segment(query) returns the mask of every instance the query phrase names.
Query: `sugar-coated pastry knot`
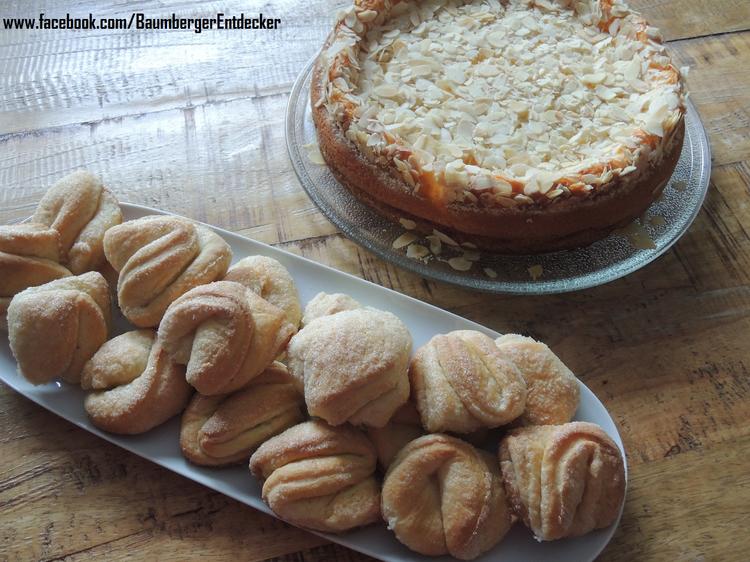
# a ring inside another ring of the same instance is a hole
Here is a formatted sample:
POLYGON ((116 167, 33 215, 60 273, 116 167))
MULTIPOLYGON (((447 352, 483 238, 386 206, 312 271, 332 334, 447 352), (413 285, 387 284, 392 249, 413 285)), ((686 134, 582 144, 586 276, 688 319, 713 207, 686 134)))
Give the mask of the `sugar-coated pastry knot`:
POLYGON ((293 524, 324 532, 341 532, 380 520, 380 487, 374 476, 376 457, 374 448, 365 435, 351 426, 331 427, 320 419, 299 424, 266 441, 250 458, 250 471, 263 482, 262 498, 278 516, 293 524))
POLYGON ((412 338, 403 322, 391 313, 368 308, 345 311, 318 318, 308 324, 293 337, 287 349, 287 362, 292 374, 304 383, 306 404, 310 415, 320 417, 335 426, 347 422, 377 427, 385 425, 398 407, 405 403, 409 395, 409 385, 407 371, 412 338))
POLYGON ((497 427, 511 422, 523 413, 526 401, 527 390, 522 375, 512 362, 504 358, 491 338, 477 331, 461 330, 434 337, 417 351, 410 364, 410 377, 416 403, 424 426, 430 432, 450 431, 460 433, 469 433, 483 427, 497 427))
POLYGON ((529 426, 512 430, 501 442, 499 453, 500 463, 506 490, 513 510, 539 540, 550 540, 583 535, 595 529, 606 527, 616 521, 625 495, 625 478, 624 463, 620 450, 611 438, 597 425, 586 422, 572 422, 561 425, 529 426))
POLYGON ((314 320, 323 316, 328 316, 342 311, 363 308, 362 305, 350 296, 342 293, 328 293, 320 292, 308 302, 304 310, 301 323, 303 327, 314 320))
POLYGON ((168 306, 177 298, 196 286, 214 281, 224 276, 231 260, 231 249, 222 238, 209 229, 186 219, 168 216, 149 216, 129 221, 108 230, 104 239, 104 250, 108 261, 119 274, 118 289, 118 301, 124 316, 138 327, 154 327, 158 325, 168 306))
POLYGON ((55 279, 70 276, 71 272, 60 264, 60 237, 58 231, 38 223, 24 223, 13 225, 0 225, 0 329, 7 330, 7 309, 13 296, 26 288, 43 284, 55 279))
POLYGON ((247 460, 252 452, 265 441, 304 419, 304 401, 300 387, 282 363, 275 362, 260 375, 252 380, 244 387, 230 394, 211 396, 206 396, 196 393, 182 416, 180 442, 182 453, 187 459, 196 464, 210 466, 222 466, 235 464, 247 460))
POLYGON ((223 280, 239 282, 272 304, 283 310, 289 323, 296 328, 299 326, 302 313, 296 286, 291 276, 285 267, 273 258, 258 255, 244 258, 231 267, 223 280))
POLYGON ((59 377, 68 382, 77 384, 84 365, 107 339, 111 315, 109 289, 102 275, 96 272, 89 272, 81 275, 57 279, 40 286, 28 288, 14 296, 8 309, 8 326, 10 347, 17 361, 19 372, 33 384, 42 384, 59 377))
POLYGON ((97 269, 104 263, 103 240, 106 230, 122 222, 122 213, 115 196, 104 187, 99 177, 85 170, 79 170, 64 177, 54 184, 43 196, 32 218, 32 222, 43 224, 59 232, 62 252, 61 260, 75 275, 97 269))
POLYGON ((496 460, 489 454, 478 450, 462 440, 442 434, 430 434, 413 440, 401 449, 388 470, 383 484, 382 499, 383 518, 399 540, 414 551, 428 555, 448 555, 465 560, 473 559, 490 549, 502 539, 511 526, 512 519, 503 488, 501 476, 496 460))
POLYGON ((120 434, 140 434, 160 425, 184 409, 193 391, 185 379, 184 367, 173 362, 156 342, 155 330, 143 329, 124 333, 106 342, 85 365, 81 377, 81 387, 90 391, 85 398, 85 409, 93 424, 108 432, 120 434))
POLYGON ((271 304, 240 283, 229 281, 218 281, 191 289, 171 304, 165 314, 158 331, 160 341, 176 362, 187 366, 186 375, 188 382, 204 395, 226 394, 242 387, 265 370, 281 352, 296 328, 287 321, 283 310, 271 304))
POLYGON ((506 359, 511 360, 521 373, 527 385, 527 396, 525 410, 517 421, 524 425, 562 424, 571 421, 578 407, 579 401, 579 385, 577 379, 571 370, 552 352, 548 346, 529 337, 513 334, 506 334, 495 340, 496 345, 506 359))

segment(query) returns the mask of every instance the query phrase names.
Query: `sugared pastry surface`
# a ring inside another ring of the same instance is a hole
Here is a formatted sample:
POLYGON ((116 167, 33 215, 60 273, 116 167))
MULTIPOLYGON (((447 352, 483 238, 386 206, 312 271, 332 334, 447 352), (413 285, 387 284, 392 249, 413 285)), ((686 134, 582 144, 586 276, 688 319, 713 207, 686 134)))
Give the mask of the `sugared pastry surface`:
POLYGON ((30 287, 14 296, 8 309, 8 327, 10 348, 18 364, 18 371, 33 384, 42 384, 59 377, 68 382, 78 384, 84 364, 107 340, 111 316, 109 288, 103 277, 98 272, 89 272, 78 276, 64 277, 36 287, 30 287))
POLYGON ((495 340, 496 345, 506 359, 511 360, 521 373, 527 386, 527 396, 525 409, 518 421, 522 424, 534 425, 561 424, 572 420, 579 405, 579 384, 574 374, 550 349, 547 345, 532 338, 513 334, 506 334, 495 340))
POLYGON ((287 321, 296 328, 300 324, 302 313, 296 286, 289 272, 277 260, 264 256, 249 256, 241 260, 232 266, 227 273, 223 280, 239 282, 244 285, 272 304, 282 309, 286 315, 287 321))
POLYGON ((525 409, 527 391, 525 382, 521 373, 514 364, 503 356, 491 338, 477 331, 461 330, 435 336, 417 351, 411 361, 409 373, 416 405, 425 428, 431 432, 445 432, 469 433, 481 428, 491 428, 510 423, 521 415, 525 409))
POLYGON ((501 468, 509 501, 514 511, 539 540, 551 540, 582 535, 596 529, 609 526, 617 517, 625 495, 624 463, 619 449, 609 436, 597 425, 585 422, 573 422, 562 425, 532 426, 513 430, 501 442, 499 454, 501 468))
POLYGON ((365 435, 351 426, 333 427, 319 420, 299 424, 265 442, 250 458, 250 471, 263 482, 262 498, 277 515, 294 524, 321 531, 340 532, 372 523, 380 519, 380 485, 374 477, 376 458, 375 450, 365 435))
POLYGON ((287 349, 290 372, 303 382, 307 407, 310 415, 322 418, 332 425, 339 425, 347 422, 377 427, 385 425, 399 406, 405 403, 409 395, 408 364, 412 340, 407 328, 394 314, 370 308, 360 308, 320 317, 309 323, 292 338, 287 349))
POLYGON ((193 463, 208 466, 225 466, 246 461, 256 448, 271 437, 304 420, 304 401, 301 390, 284 365, 276 361, 261 374, 241 389, 227 395, 206 396, 196 393, 182 416, 180 439, 182 454, 193 463))
POLYGON ((383 518, 399 540, 414 551, 429 555, 450 555, 458 559, 469 560, 475 558, 498 543, 509 529, 512 521, 496 459, 459 439, 440 434, 430 434, 412 441, 399 452, 388 470, 383 484, 382 503, 383 518))
POLYGON ((49 189, 41 200, 31 220, 35 223, 43 224, 59 232, 61 247, 61 262, 75 274, 98 269, 104 262, 103 240, 105 232, 110 228, 122 222, 122 213, 116 198, 102 183, 100 178, 85 170, 79 170, 62 178, 49 189))
POLYGON ((58 278, 70 276, 71 272, 60 263, 61 253, 60 234, 55 230, 40 223, 25 223, 14 225, 0 225, 0 329, 7 330, 7 309, 13 296, 26 288, 43 284, 58 278))
POLYGON ((96 426, 106 431, 121 434, 140 434, 160 425, 183 410, 186 406, 193 391, 185 379, 185 368, 172 361, 157 341, 155 332, 147 328, 124 333, 106 342, 85 365, 81 377, 81 387, 90 391, 85 398, 84 406, 89 417, 96 426))
POLYGON ((119 306, 127 319, 138 327, 157 327, 170 303, 189 290, 199 285, 212 282, 225 276, 231 260, 231 248, 222 238, 209 229, 183 218, 166 216, 146 216, 109 229, 104 236, 104 250, 107 260, 119 274, 117 293, 119 306))
POLYGON ((283 350, 296 328, 288 322, 284 311, 268 302, 240 283, 229 281, 219 281, 195 287, 181 296, 169 306, 159 327, 159 340, 174 361, 187 366, 187 379, 202 395, 224 394, 239 389, 264 371, 283 350))

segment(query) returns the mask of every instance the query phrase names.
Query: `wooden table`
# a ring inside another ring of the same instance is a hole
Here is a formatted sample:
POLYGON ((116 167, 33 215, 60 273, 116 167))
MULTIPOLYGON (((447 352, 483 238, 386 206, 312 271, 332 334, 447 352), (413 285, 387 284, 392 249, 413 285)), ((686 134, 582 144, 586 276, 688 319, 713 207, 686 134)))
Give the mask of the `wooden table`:
MULTIPOLYGON (((567 295, 536 297, 487 296, 427 281, 385 263, 348 241, 319 213, 302 190, 288 161, 284 140, 284 110, 291 84, 326 36, 336 5, 332 0, 259 2, 232 0, 196 3, 174 0, 143 0, 126 4, 76 0, 66 9, 73 15, 129 17, 131 11, 187 17, 260 12, 283 20, 279 31, 1 31, 0 36, 0 223, 27 217, 45 189, 64 174, 83 165, 101 175, 122 200, 165 209, 256 238, 437 305, 501 331, 523 332, 548 342, 611 410, 626 444, 630 466, 630 486, 622 524, 602 560, 748 560, 750 549, 750 244, 750 4, 747 0, 639 0, 634 3, 662 30, 679 65, 689 65, 688 87, 710 135, 714 159, 711 190, 696 223, 673 249, 647 268, 603 287, 567 295)), ((0 560, 99 559, 183 560, 205 556, 216 559, 361 560, 365 557, 288 526, 130 454, 66 423, 4 387, 0 389, 0 560)), ((6 3, 0 16, 64 15, 66 10, 36 1, 6 3)))

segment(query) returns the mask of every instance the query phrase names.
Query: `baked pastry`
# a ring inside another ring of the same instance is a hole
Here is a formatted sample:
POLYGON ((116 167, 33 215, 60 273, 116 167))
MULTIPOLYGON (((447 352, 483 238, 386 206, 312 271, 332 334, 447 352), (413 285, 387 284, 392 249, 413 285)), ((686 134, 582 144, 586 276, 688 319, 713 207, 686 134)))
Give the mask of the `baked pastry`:
POLYGON ((548 346, 531 338, 515 334, 506 334, 494 341, 504 357, 512 361, 522 374, 527 387, 527 395, 525 411, 517 420, 521 425, 532 425, 562 424, 572 420, 579 405, 579 385, 577 379, 570 369, 552 352, 548 346))
POLYGON ((42 285, 28 288, 14 296, 8 309, 8 327, 10 348, 17 361, 19 372, 33 384, 44 384, 58 377, 68 382, 77 384, 84 365, 107 339, 111 316, 109 290, 103 277, 98 272, 89 272, 81 275, 57 279, 42 285))
POLYGON ((122 222, 122 214, 115 196, 102 185, 101 179, 86 170, 79 170, 64 177, 54 184, 43 196, 32 218, 32 222, 43 224, 59 232, 62 252, 61 261, 75 274, 98 269, 104 263, 103 240, 105 232, 110 228, 122 222))
POLYGON ((242 387, 265 370, 281 352, 296 328, 287 321, 283 311, 265 300, 243 285, 230 281, 218 281, 191 289, 172 303, 167 310, 158 331, 159 340, 176 362, 187 366, 186 376, 189 383, 204 395, 226 394, 242 387))
POLYGON ((506 490, 513 510, 532 531, 538 540, 551 540, 582 535, 595 529, 607 527, 615 521, 619 513, 625 495, 625 480, 624 463, 619 448, 599 426, 585 422, 573 422, 562 425, 532 426, 512 430, 501 442, 499 453, 500 463, 506 490))
POLYGON ((399 408, 393 415, 386 425, 381 428, 368 428, 367 432, 368 436, 376 448, 379 464, 382 469, 386 470, 401 449, 408 443, 424 434, 419 414, 413 402, 409 401, 399 408))
POLYGON ((284 311, 287 321, 296 328, 299 326, 302 314, 296 286, 291 276, 285 267, 275 259, 264 256, 250 256, 241 260, 231 267, 223 280, 239 282, 244 285, 266 300, 284 311))
POLYGON ((222 238, 207 228, 185 219, 171 216, 146 216, 109 229, 104 237, 104 249, 108 262, 119 272, 118 291, 118 301, 124 316, 137 327, 156 327, 170 303, 194 287, 220 279, 225 275, 231 260, 231 249, 222 238))
POLYGON ((252 452, 262 443, 288 428, 303 421, 304 402, 301 390, 282 363, 274 362, 270 367, 240 390, 228 395, 206 396, 196 393, 182 416, 180 443, 183 456, 197 465, 220 466, 236 464, 247 460, 252 452))
POLYGON ((489 550, 504 537, 512 523, 511 513, 507 504, 499 469, 493 457, 487 453, 481 452, 459 439, 440 434, 430 434, 412 441, 401 450, 388 470, 383 484, 382 499, 383 518, 399 540, 412 550, 425 555, 450 555, 461 560, 470 560, 489 550))
POLYGON ((685 99, 680 73, 672 63, 658 32, 621 0, 590 0, 574 2, 512 0, 500 2, 394 2, 383 0, 358 0, 342 13, 315 64, 311 87, 312 112, 322 155, 336 177, 357 195, 389 217, 413 219, 422 231, 434 228, 489 249, 513 253, 541 252, 589 244, 640 216, 665 187, 679 157, 684 136, 685 99))
POLYGON ((304 310, 301 323, 303 327, 319 317, 332 315, 342 311, 363 308, 362 305, 350 296, 342 293, 335 293, 331 294, 320 292, 308 302, 304 310))
POLYGON ((60 240, 58 232, 41 224, 26 223, 14 225, 0 225, 0 329, 7 330, 7 309, 13 296, 26 288, 43 284, 55 279, 72 275, 70 271, 58 263, 60 259, 60 240))
POLYGON ((491 338, 477 331, 462 330, 436 336, 418 350, 411 362, 409 373, 415 401, 425 428, 430 432, 444 432, 469 433, 484 427, 497 427, 511 422, 522 414, 525 407, 527 391, 522 375, 512 362, 504 358, 491 338))
POLYGON ((278 516, 295 525, 326 532, 341 532, 380 520, 380 487, 373 474, 376 462, 375 452, 371 443, 360 431, 348 426, 332 427, 319 419, 297 425, 265 442, 250 458, 250 471, 263 482, 262 498, 278 516))
POLYGON ((408 400, 409 384, 407 372, 411 343, 411 337, 405 325, 394 315, 388 312, 368 308, 349 310, 318 318, 306 325, 291 340, 287 349, 287 360, 290 372, 302 382, 309 415, 320 417, 332 425, 339 425, 347 422, 375 427, 383 427, 398 408, 408 400))
POLYGON ((106 431, 119 434, 140 434, 160 425, 184 410, 193 391, 185 379, 185 368, 173 362, 156 341, 156 333, 148 328, 124 333, 106 342, 85 365, 81 377, 81 385, 83 389, 92 391, 85 398, 85 409, 93 424, 106 431))

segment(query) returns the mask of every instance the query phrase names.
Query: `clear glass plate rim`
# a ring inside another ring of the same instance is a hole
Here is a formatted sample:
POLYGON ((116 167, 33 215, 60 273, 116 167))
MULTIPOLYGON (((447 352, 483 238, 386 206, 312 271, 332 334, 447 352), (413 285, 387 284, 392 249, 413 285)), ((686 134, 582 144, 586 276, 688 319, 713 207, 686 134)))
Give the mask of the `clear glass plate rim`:
MULTIPOLYGON (((689 134, 696 133, 701 137, 695 140, 699 150, 697 155, 700 160, 699 168, 701 175, 698 183, 700 191, 690 214, 683 219, 683 224, 664 245, 647 253, 639 260, 631 256, 621 262, 607 266, 609 275, 601 276, 598 270, 568 279, 545 280, 523 283, 471 277, 461 277, 460 272, 447 273, 385 247, 372 243, 358 231, 358 227, 330 209, 317 192, 310 188, 314 183, 303 163, 304 154, 300 152, 301 146, 294 127, 305 117, 298 116, 298 108, 309 105, 308 95, 300 101, 300 95, 305 89, 318 53, 307 62, 294 83, 287 104, 285 119, 285 131, 287 150, 297 178, 307 194, 325 216, 351 240, 388 262, 393 263, 406 270, 426 277, 457 286, 490 293, 527 295, 556 294, 579 291, 612 282, 648 265, 663 255, 680 239, 693 223, 703 204, 708 190, 711 168, 711 152, 707 134, 697 110, 690 99, 687 100, 686 119, 697 124, 689 134)), ((695 150, 691 150, 691 158, 695 158, 695 150)))

